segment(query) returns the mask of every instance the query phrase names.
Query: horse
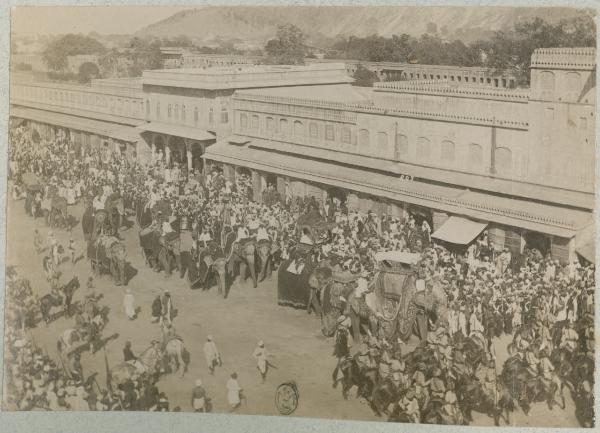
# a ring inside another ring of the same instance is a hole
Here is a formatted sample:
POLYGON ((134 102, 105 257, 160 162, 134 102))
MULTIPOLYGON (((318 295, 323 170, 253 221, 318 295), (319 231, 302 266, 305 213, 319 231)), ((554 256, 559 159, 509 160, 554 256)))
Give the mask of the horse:
POLYGON ((42 317, 46 324, 50 323, 51 319, 54 319, 54 315, 50 316, 50 312, 53 307, 57 307, 63 305, 63 310, 65 315, 70 316, 71 304, 74 293, 80 286, 80 284, 77 276, 75 276, 59 290, 61 291, 63 296, 51 294, 51 293, 42 296, 39 301, 40 312, 42 317))
POLYGON ((164 351, 165 350, 166 361, 169 365, 172 372, 178 372, 183 365, 183 369, 181 371, 180 377, 184 376, 188 369, 190 358, 189 353, 185 347, 183 341, 179 338, 172 338, 166 342, 164 351))
POLYGON ((124 362, 113 367, 110 371, 110 377, 113 382, 118 385, 130 379, 135 375, 148 374, 154 384, 157 381, 160 374, 165 372, 163 363, 164 359, 164 352, 161 351, 158 345, 153 344, 141 353, 134 363, 124 362))

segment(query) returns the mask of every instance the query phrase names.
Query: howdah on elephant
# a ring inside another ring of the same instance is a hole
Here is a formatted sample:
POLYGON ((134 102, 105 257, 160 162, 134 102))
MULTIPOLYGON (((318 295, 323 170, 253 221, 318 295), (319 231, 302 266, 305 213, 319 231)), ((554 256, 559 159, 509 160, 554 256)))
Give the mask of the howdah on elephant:
POLYGON ((256 255, 256 242, 252 239, 244 239, 240 241, 233 243, 229 257, 227 261, 229 274, 234 276, 236 268, 239 268, 238 277, 238 282, 243 283, 245 282, 249 273, 253 283, 253 287, 257 288, 256 255))

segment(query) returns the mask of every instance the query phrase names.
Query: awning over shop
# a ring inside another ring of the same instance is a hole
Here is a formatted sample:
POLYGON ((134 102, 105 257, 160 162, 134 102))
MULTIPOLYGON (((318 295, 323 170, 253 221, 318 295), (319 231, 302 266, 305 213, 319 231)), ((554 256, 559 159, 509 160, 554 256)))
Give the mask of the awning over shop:
POLYGON ((595 249, 595 243, 592 241, 589 242, 584 244, 579 247, 576 248, 576 252, 580 255, 586 260, 592 263, 595 263, 596 258, 595 249))
POLYGON ((123 141, 136 142, 139 138, 139 132, 132 126, 122 125, 59 113, 45 111, 31 108, 15 107, 11 107, 10 115, 30 120, 57 126, 74 130, 86 132, 123 141))
POLYGON ((591 212, 570 209, 513 198, 505 199, 491 194, 477 193, 454 187, 401 179, 392 173, 385 173, 352 167, 342 163, 311 158, 312 153, 307 151, 306 156, 294 155, 273 149, 255 148, 253 139, 248 145, 231 145, 225 141, 209 146, 202 158, 212 161, 230 164, 286 177, 345 189, 351 191, 390 199, 441 211, 451 214, 459 214, 476 220, 487 221, 566 238, 573 238, 579 228, 589 223, 592 218, 591 212))
POLYGON ((159 133, 164 134, 201 141, 215 140, 215 136, 207 131, 201 129, 180 125, 169 124, 158 122, 150 122, 138 126, 137 128, 143 131, 159 133))
POLYGON ((471 242, 486 228, 487 224, 452 215, 442 226, 431 235, 431 237, 444 241, 455 244, 465 245, 471 242))

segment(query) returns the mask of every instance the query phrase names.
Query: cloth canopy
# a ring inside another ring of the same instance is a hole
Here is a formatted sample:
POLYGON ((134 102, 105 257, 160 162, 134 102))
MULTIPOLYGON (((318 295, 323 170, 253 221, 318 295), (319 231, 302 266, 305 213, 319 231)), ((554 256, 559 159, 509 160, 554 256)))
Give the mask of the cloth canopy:
POLYGON ((191 139, 201 141, 214 140, 215 136, 207 131, 201 129, 178 125, 155 122, 150 122, 138 126, 137 128, 143 131, 161 133, 169 135, 191 139))
POLYGON ((476 238, 486 227, 487 223, 479 222, 456 216, 451 216, 442 226, 431 235, 431 237, 437 239, 451 243, 456 244, 464 245, 468 244, 476 238))
POLYGON ((576 252, 580 255, 586 260, 590 262, 595 264, 595 244, 592 240, 576 248, 576 252))

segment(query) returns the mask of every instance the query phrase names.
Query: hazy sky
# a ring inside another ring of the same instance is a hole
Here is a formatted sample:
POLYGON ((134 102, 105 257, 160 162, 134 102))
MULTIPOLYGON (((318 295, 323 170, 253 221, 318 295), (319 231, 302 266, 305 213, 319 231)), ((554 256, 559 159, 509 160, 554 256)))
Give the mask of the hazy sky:
POLYGON ((165 18, 181 10, 194 8, 190 6, 109 6, 62 6, 58 7, 46 6, 25 7, 19 6, 12 9, 11 19, 12 23, 11 31, 19 34, 26 33, 49 34, 76 33, 82 33, 86 34, 93 31, 104 34, 127 33, 132 33, 150 24, 165 18))

